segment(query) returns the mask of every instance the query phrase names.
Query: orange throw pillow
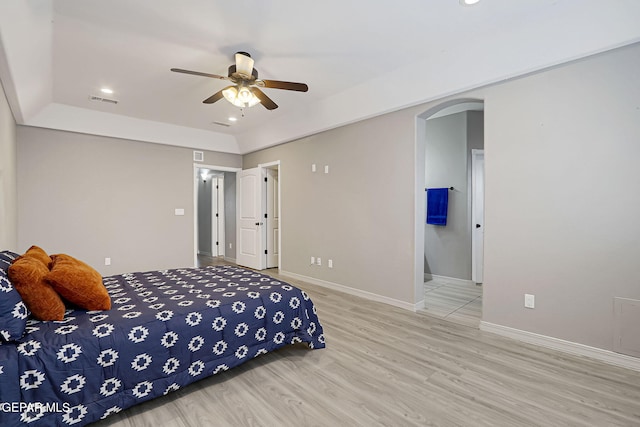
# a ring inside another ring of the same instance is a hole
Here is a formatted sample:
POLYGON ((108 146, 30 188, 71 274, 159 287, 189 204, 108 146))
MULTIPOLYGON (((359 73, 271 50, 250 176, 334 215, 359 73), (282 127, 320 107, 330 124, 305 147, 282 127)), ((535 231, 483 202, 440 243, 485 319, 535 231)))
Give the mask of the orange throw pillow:
POLYGON ((63 320, 65 312, 65 307, 64 303, 54 289, 45 281, 45 277, 49 272, 48 268, 41 262, 35 258, 25 256, 14 261, 8 269, 8 275, 17 292, 21 295, 23 301, 34 317, 40 320, 48 321, 55 320, 63 320))
POLYGON ((70 256, 65 254, 51 255, 52 262, 50 271, 45 278, 45 279, 53 288, 58 294, 71 303, 81 308, 88 310, 109 310, 111 307, 111 301, 108 293, 103 284, 101 275, 94 269, 85 263, 70 256))
POLYGON ((36 259, 42 262, 48 269, 51 262, 51 259, 47 253, 41 248, 37 246, 33 245, 25 252, 26 253, 17 259, 19 259, 22 257, 27 257, 36 259))

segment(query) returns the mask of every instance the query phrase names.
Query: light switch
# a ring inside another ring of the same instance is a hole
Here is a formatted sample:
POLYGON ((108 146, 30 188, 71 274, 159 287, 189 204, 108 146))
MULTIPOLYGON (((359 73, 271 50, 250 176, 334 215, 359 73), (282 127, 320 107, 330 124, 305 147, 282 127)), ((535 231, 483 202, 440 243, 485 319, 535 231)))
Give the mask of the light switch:
POLYGON ((525 294, 524 302, 524 306, 527 308, 531 308, 531 309, 535 308, 535 296, 531 294, 525 294))

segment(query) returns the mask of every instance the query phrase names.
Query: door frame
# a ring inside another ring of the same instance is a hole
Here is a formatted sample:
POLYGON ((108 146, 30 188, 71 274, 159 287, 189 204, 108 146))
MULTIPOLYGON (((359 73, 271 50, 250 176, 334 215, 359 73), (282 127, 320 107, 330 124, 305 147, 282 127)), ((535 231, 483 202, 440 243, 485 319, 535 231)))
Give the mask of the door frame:
POLYGON ((224 256, 226 252, 225 249, 225 233, 226 221, 225 214, 225 205, 224 174, 216 174, 211 177, 212 183, 211 191, 212 217, 212 238, 211 242, 212 248, 212 256, 224 256), (215 180, 215 187, 213 187, 213 183, 215 180), (213 254, 214 250, 215 245, 215 255, 213 254))
MULTIPOLYGON (((277 268, 280 270, 281 266, 282 258, 281 260, 282 252, 281 238, 282 222, 281 195, 281 188, 282 176, 281 163, 279 159, 275 161, 266 163, 259 164, 258 167, 265 169, 272 169, 277 170, 278 176, 278 185, 276 190, 277 194, 279 222, 277 236, 278 258, 278 264, 277 268)), ((266 210, 266 193, 263 198, 264 210, 266 210)), ((265 258, 265 266, 267 264, 265 258)))
POLYGON ((471 209, 472 213, 471 224, 472 252, 472 281, 477 284, 483 283, 484 257, 483 251, 484 235, 484 149, 471 149, 471 209), (479 199, 481 199, 482 209, 482 219, 478 221, 478 210, 479 199), (477 181, 479 172, 482 177, 480 186, 477 181), (476 224, 480 224, 481 232, 476 231, 476 224))
MULTIPOLYGON (((194 267, 198 267, 198 186, 199 180, 198 169, 208 169, 216 171, 237 173, 243 169, 241 168, 212 165, 197 163, 193 163, 193 171, 192 175, 193 179, 193 230, 193 257, 194 267)), ((236 213, 238 209, 238 198, 236 194, 236 213)))

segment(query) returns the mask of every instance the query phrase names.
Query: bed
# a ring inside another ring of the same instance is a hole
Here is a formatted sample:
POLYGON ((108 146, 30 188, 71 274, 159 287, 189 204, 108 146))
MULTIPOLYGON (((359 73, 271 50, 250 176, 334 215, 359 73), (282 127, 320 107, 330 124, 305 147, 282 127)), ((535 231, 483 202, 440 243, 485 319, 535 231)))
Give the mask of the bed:
MULTIPOLYGON (((232 266, 176 269, 125 274, 102 278, 111 298, 112 308, 107 311, 66 310, 63 320, 46 322, 28 318, 24 307, 8 298, 10 285, 0 262, 0 298, 13 305, 11 311, 16 319, 27 317, 24 336, 12 341, 0 340, 0 426, 27 425, 38 426, 67 425, 82 426, 153 398, 167 394, 198 380, 232 368, 260 355, 290 344, 305 342, 311 350, 325 347, 323 332, 313 303, 305 292, 291 285, 254 271, 232 266)), ((5 260, 17 254, 4 251, 5 260)))

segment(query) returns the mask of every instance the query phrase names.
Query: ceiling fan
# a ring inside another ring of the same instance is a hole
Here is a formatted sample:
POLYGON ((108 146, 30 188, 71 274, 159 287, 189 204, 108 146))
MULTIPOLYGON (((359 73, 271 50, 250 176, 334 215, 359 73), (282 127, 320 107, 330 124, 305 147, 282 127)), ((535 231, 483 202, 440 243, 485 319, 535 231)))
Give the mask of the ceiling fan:
POLYGON ((273 80, 263 80, 258 78, 258 71, 253 67, 254 61, 248 53, 244 52, 237 52, 235 55, 235 64, 229 66, 228 72, 228 76, 224 76, 175 68, 170 71, 232 81, 234 84, 219 91, 203 101, 203 103, 211 104, 219 100, 223 97, 236 106, 241 108, 250 107, 259 103, 269 110, 274 110, 279 106, 263 92, 260 88, 268 88, 307 92, 308 88, 308 84, 273 80))

